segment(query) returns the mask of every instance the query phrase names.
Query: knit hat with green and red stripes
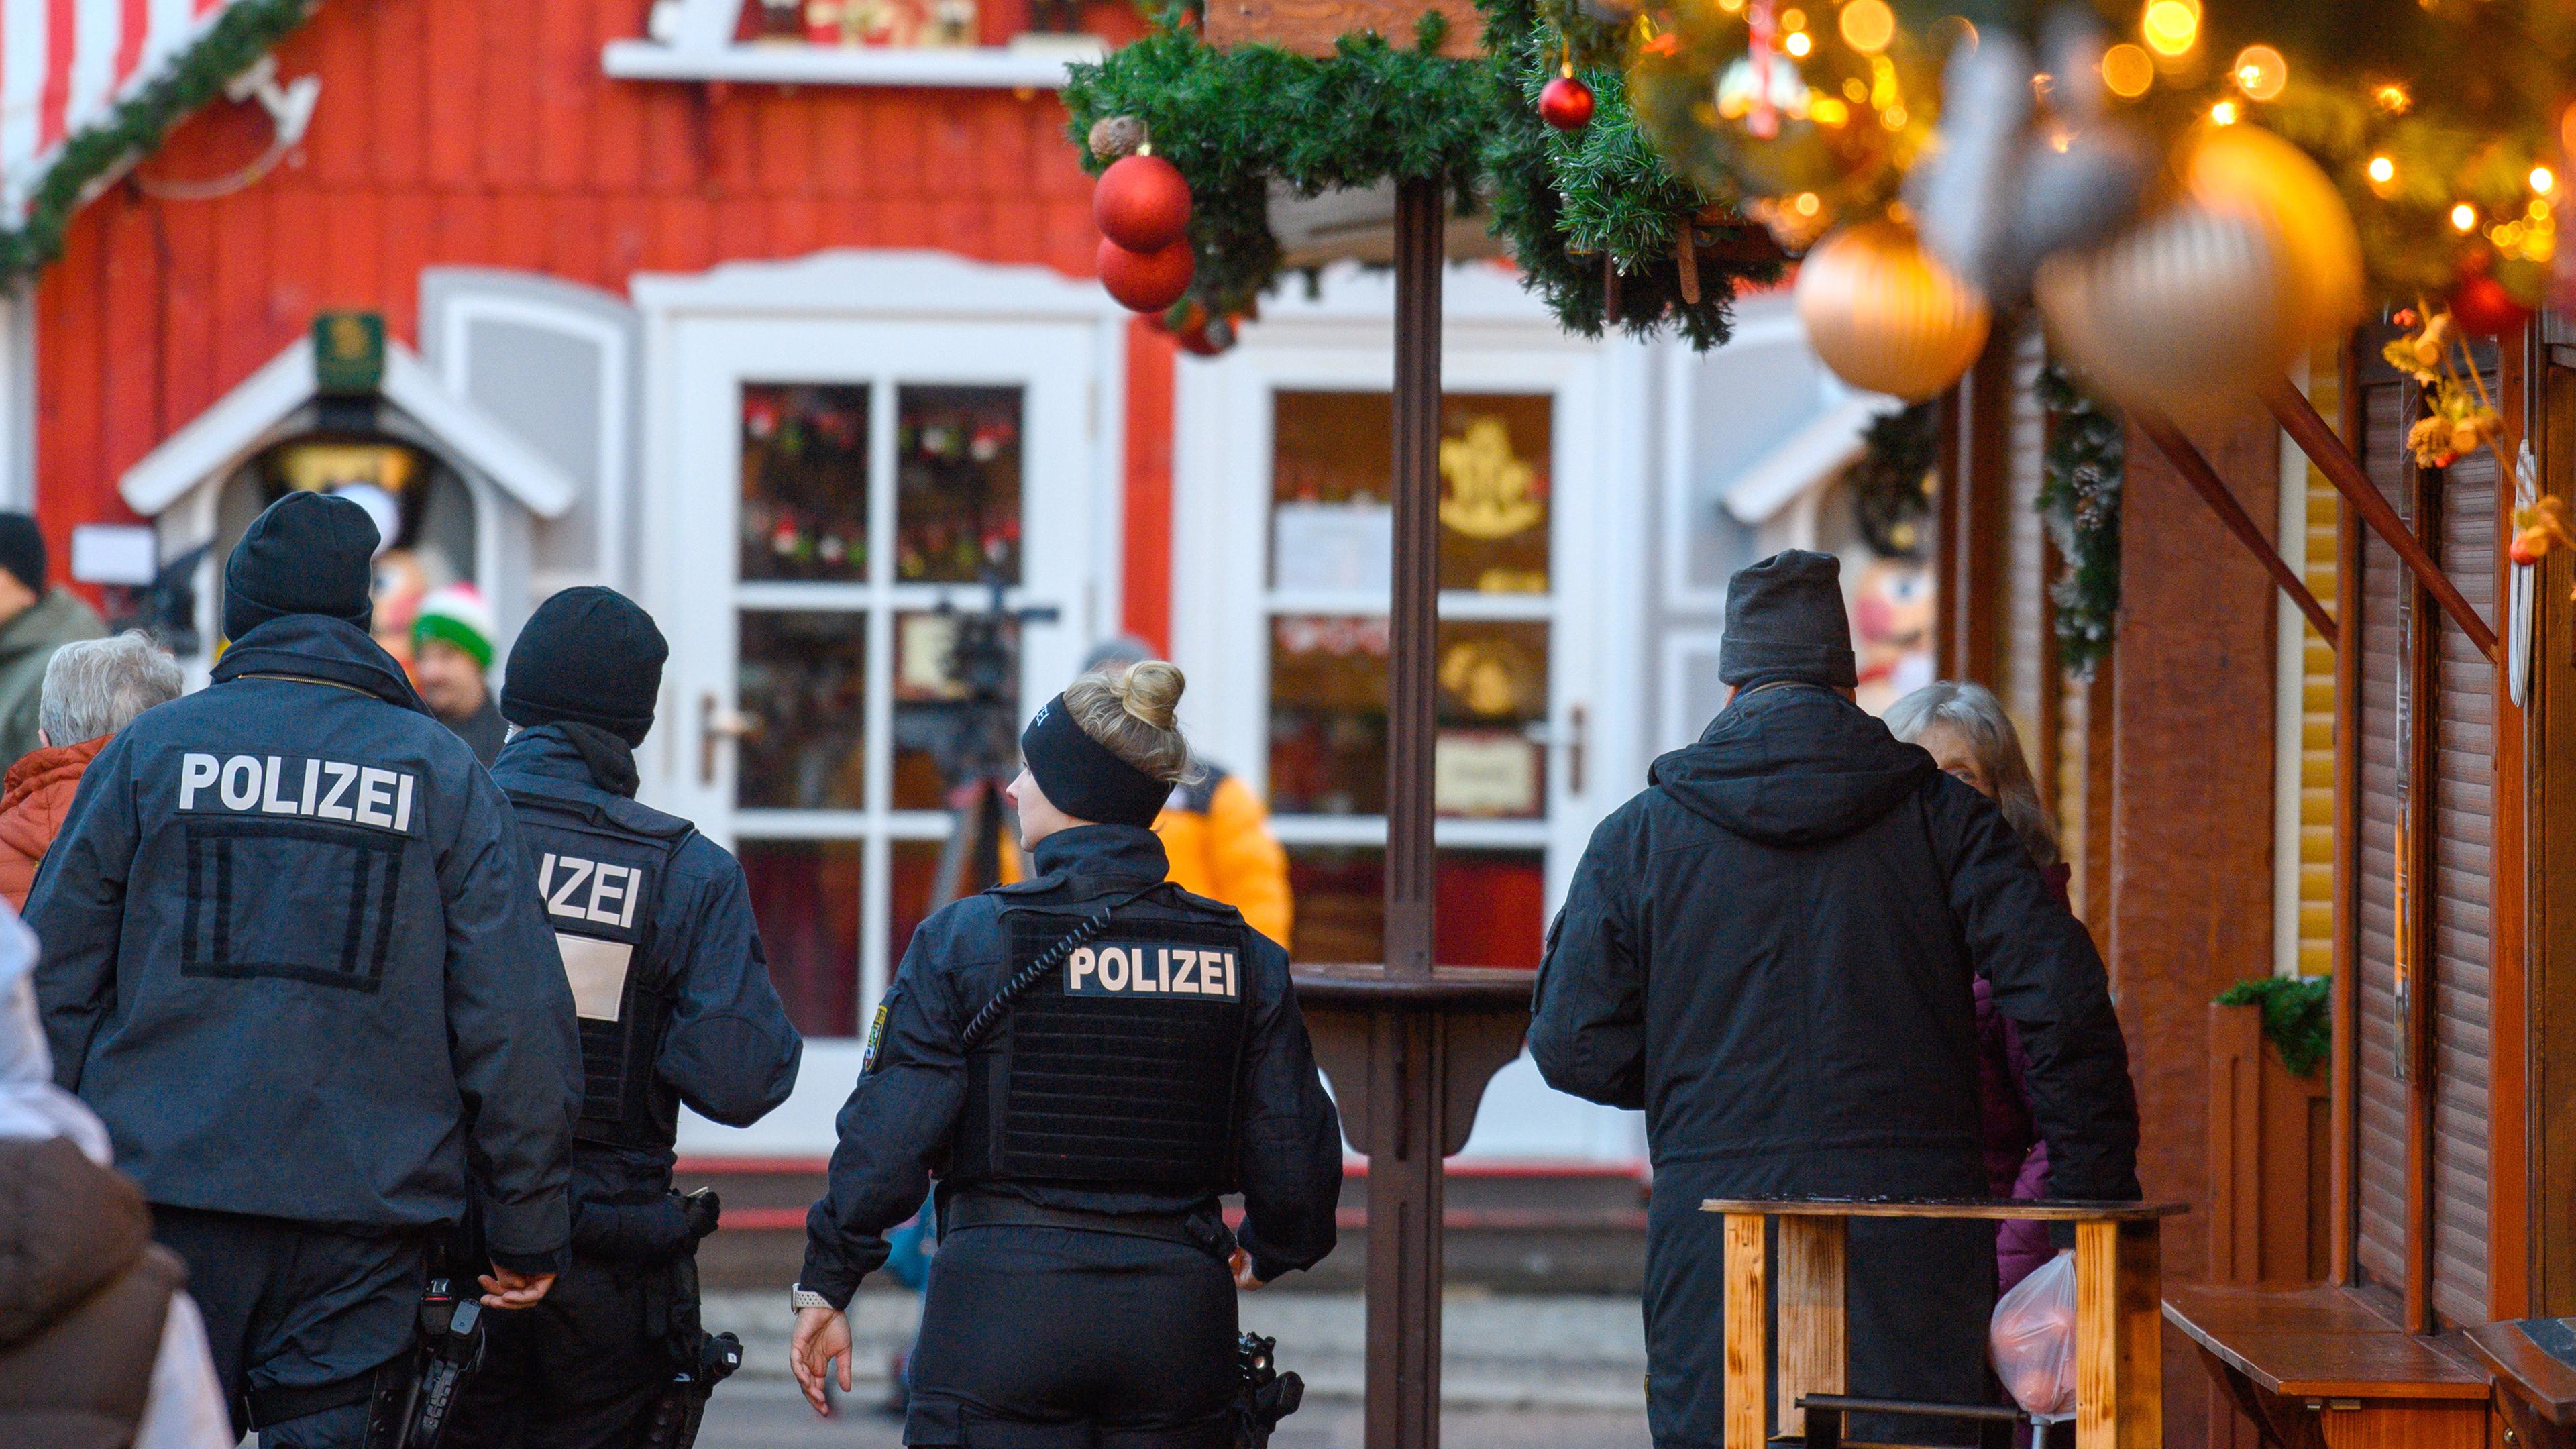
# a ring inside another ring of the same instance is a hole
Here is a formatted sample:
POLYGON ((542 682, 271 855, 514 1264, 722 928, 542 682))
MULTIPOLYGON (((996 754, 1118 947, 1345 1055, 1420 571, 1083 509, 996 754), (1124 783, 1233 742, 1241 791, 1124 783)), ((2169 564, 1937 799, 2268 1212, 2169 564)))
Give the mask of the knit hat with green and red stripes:
POLYGON ((434 638, 462 650, 488 671, 495 657, 494 637, 498 631, 491 612, 473 585, 461 582, 434 590, 422 598, 411 629, 414 645, 434 638))

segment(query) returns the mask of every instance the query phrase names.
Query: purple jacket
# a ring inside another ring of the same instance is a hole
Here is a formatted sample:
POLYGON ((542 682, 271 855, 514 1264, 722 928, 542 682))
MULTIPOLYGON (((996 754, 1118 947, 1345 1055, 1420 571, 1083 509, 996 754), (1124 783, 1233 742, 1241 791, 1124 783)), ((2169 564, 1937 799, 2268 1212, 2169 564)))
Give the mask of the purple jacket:
MULTIPOLYGON (((2017 1026, 1994 1007, 1990 983, 1980 975, 1973 984, 1980 1051, 1984 1172, 1991 1197, 2035 1200, 2046 1195, 2048 1148, 2035 1130, 2024 1085, 2026 1059, 2017 1026)), ((1997 1248, 1999 1296, 2054 1257, 2045 1223, 2010 1220, 1999 1225, 1997 1248)), ((2071 875, 2070 867, 2061 862, 2045 872, 2063 904, 2071 875)))

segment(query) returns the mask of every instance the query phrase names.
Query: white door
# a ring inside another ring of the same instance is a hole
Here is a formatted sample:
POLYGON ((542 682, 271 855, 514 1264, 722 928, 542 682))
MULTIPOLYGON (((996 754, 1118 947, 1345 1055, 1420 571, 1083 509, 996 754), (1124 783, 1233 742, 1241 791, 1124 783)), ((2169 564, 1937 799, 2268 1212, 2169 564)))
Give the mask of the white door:
MULTIPOLYGON (((1639 622, 1649 369, 1639 349, 1569 337, 1507 277, 1462 267, 1446 283, 1435 773, 1437 958, 1444 964, 1530 967, 1592 827, 1638 786, 1639 622)), ((1297 896, 1292 948, 1300 962, 1382 959, 1391 335, 1382 277, 1338 273, 1316 299, 1276 298, 1237 348, 1211 363, 1184 363, 1178 399, 1177 499, 1176 656, 1210 698, 1194 722, 1211 756, 1265 786, 1297 896)), ((1524 1063, 1494 1085, 1469 1150, 1491 1156, 1628 1159, 1637 1153, 1632 1119, 1549 1093, 1524 1063)))
POLYGON ((1099 407, 1104 332, 1096 318, 870 316, 803 313, 681 315, 661 330, 665 457, 648 542, 660 615, 672 642, 652 797, 736 852, 748 877, 772 977, 810 1045, 797 1098, 744 1139, 693 1123, 683 1146, 820 1152, 856 1067, 858 1036, 932 897, 967 694, 951 660, 959 612, 990 609, 1053 612, 1006 628, 1017 644, 1014 714, 1022 720, 1070 678, 1098 624, 1103 513, 1099 407))

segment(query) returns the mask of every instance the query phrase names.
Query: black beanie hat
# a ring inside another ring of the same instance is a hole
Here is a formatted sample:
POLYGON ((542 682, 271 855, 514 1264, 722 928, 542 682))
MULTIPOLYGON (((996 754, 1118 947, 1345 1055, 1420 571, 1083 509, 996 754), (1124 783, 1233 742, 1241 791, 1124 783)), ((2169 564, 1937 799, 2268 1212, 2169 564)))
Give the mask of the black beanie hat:
POLYGON ((15 576, 29 591, 41 597, 47 592, 49 581, 49 552, 40 528, 32 516, 17 512, 0 512, 0 568, 15 576))
POLYGON ((509 721, 525 728, 560 722, 589 723, 639 746, 653 723, 663 668, 669 653, 668 643, 649 614, 615 589, 584 585, 558 592, 540 605, 518 634, 509 656, 500 710, 509 721))
POLYGON ((1846 605, 1839 583, 1839 560, 1832 554, 1790 549, 1743 568, 1730 579, 1720 651, 1720 681, 1740 688, 1771 682, 1796 682, 1831 688, 1855 688, 1857 677, 1846 605))
POLYGON ((228 558, 224 575, 223 627, 226 637, 237 641, 258 625, 289 615, 316 614, 340 619, 362 629, 368 628, 372 610, 373 558, 381 536, 366 509, 349 500, 316 492, 295 491, 274 502, 253 521, 228 558))

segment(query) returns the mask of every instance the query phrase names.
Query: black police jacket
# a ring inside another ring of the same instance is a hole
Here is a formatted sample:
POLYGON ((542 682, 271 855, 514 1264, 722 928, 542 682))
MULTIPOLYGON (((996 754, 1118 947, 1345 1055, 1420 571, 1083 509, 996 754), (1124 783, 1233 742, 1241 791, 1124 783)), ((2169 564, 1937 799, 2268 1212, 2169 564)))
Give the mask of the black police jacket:
MULTIPOLYGON (((936 1166, 951 1152, 969 1091, 964 1026, 997 994, 1009 972, 1003 912, 1017 906, 1079 916, 1165 878, 1169 867, 1161 842, 1149 829, 1091 824, 1050 835, 1032 851, 1035 878, 953 903, 928 918, 916 932, 881 1009, 873 1056, 841 1112, 827 1195, 811 1208, 801 1285, 841 1305, 889 1252, 883 1234, 920 1208, 936 1166)), ((1264 1280, 1320 1261, 1335 1246, 1342 1145, 1338 1115, 1322 1084, 1291 985, 1286 951, 1248 928, 1242 987, 1248 1011, 1237 1098, 1243 1105, 1231 1177, 1242 1190, 1246 1215, 1237 1235, 1264 1280)), ((978 1184, 978 1190, 1011 1194, 1044 1206, 1116 1213, 1182 1213, 1216 1208, 1214 1195, 1004 1180, 978 1184)), ((1118 919, 1241 923, 1233 908, 1173 889, 1120 909, 1118 919)))
POLYGON ((580 1083, 573 1005, 506 801, 465 743, 425 711, 396 663, 363 632, 339 620, 296 614, 254 628, 223 655, 210 688, 141 714, 93 761, 30 895, 26 916, 44 946, 35 982, 58 1080, 86 1100, 110 1126, 119 1164, 155 1203, 376 1230, 424 1227, 463 1215, 469 1153, 486 1195, 486 1231, 495 1262, 533 1272, 559 1267, 568 1238, 565 1184, 580 1083))
MULTIPOLYGON (((686 831, 652 890, 653 906, 640 960, 633 963, 656 1044, 643 1104, 656 1146, 615 1146, 583 1140, 575 1147, 572 1192, 577 1219, 587 1206, 652 1201, 668 1189, 674 1160, 671 1144, 678 1103, 726 1126, 749 1126, 786 1100, 796 1081, 803 1046, 769 976, 743 871, 732 854, 694 831, 686 831)), ((517 732, 503 748, 492 778, 506 793, 550 797, 678 832, 686 827, 600 785, 579 751, 556 725, 517 732)), ((585 902, 575 897, 565 907, 578 911, 585 902)))

